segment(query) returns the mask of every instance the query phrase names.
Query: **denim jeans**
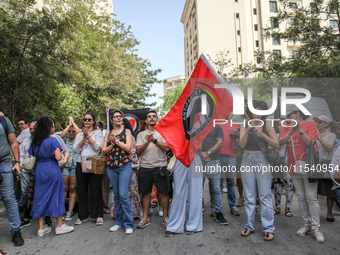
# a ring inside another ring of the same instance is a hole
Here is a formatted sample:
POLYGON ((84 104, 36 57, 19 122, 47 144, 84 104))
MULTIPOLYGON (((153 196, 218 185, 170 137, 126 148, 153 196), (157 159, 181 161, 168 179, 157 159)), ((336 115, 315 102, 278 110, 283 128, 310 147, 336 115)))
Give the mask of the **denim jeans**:
POLYGON ((20 230, 20 225, 21 223, 19 215, 18 205, 15 197, 14 188, 13 190, 14 184, 14 176, 11 170, 12 168, 12 164, 3 162, 1 163, 0 164, 0 172, 3 177, 3 181, 1 185, 0 186, 0 194, 3 200, 6 210, 9 225, 10 225, 12 229, 11 229, 10 233, 12 234, 18 230, 20 230))
POLYGON ((245 151, 244 154, 241 167, 241 173, 243 185, 245 200, 245 206, 247 218, 247 222, 245 227, 251 231, 255 231, 255 214, 256 208, 257 188, 258 190, 259 196, 261 203, 261 217, 263 232, 268 232, 273 233, 275 229, 274 225, 274 219, 271 190, 272 174, 268 169, 269 164, 268 163, 263 152, 252 153, 245 151))
POLYGON ((123 225, 125 229, 129 228, 134 229, 133 220, 133 213, 130 199, 129 194, 129 188, 132 174, 132 170, 131 163, 130 163, 118 168, 113 168, 107 167, 107 175, 112 185, 114 194, 114 199, 116 214, 116 218, 115 225, 121 226, 123 225))
MULTIPOLYGON (((230 171, 230 172, 222 173, 221 182, 221 190, 223 190, 223 182, 224 176, 226 176, 228 193, 227 194, 229 207, 232 208, 236 206, 236 199, 235 182, 234 180, 235 172, 230 171)), ((231 170, 234 166, 235 168, 232 169, 236 169, 236 162, 236 158, 229 155, 224 154, 220 154, 220 157, 221 167, 226 166, 229 170, 229 165, 231 170)))
MULTIPOLYGON (((222 206, 222 190, 220 184, 220 173, 215 173, 217 174, 204 174, 203 179, 203 189, 206 177, 208 177, 211 187, 213 194, 215 208, 215 212, 218 213, 223 211, 222 206)), ((220 164, 219 160, 215 160, 214 162, 216 162, 216 166, 220 166, 220 164)), ((203 167, 207 165, 209 163, 207 162, 202 161, 203 165, 203 167)))
POLYGON ((21 174, 20 178, 21 184, 21 196, 18 202, 18 207, 20 208, 24 208, 27 202, 28 198, 28 190, 30 179, 31 173, 29 172, 22 171, 21 174))

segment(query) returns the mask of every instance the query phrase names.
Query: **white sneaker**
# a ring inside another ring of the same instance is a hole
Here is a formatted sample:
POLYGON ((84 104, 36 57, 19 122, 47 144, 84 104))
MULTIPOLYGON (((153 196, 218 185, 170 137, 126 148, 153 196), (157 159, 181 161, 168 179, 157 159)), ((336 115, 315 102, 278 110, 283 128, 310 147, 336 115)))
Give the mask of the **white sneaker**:
POLYGON ((149 211, 148 215, 149 214, 150 216, 153 212, 153 210, 150 206, 149 211))
POLYGON ((224 187, 223 189, 223 193, 227 193, 228 191, 227 187, 224 187))
POLYGON ((159 216, 162 217, 163 217, 163 208, 159 206, 159 216))
POLYGON ((73 212, 69 211, 66 212, 65 221, 71 221, 73 217, 73 212))
POLYGON ((306 226, 304 225, 297 231, 297 235, 302 236, 306 236, 304 235, 311 231, 311 227, 310 226, 306 226))
POLYGON ((74 231, 74 227, 72 226, 66 225, 68 224, 63 224, 62 226, 58 227, 56 227, 55 232, 56 235, 64 234, 69 233, 73 231, 74 231))
POLYGON ((133 233, 133 229, 132 228, 128 228, 127 230, 126 228, 125 234, 127 235, 131 235, 133 233))
POLYGON ((112 232, 114 232, 119 230, 123 228, 122 226, 115 225, 111 227, 110 230, 112 232))
POLYGON ((320 243, 324 243, 324 236, 322 232, 318 229, 314 230, 314 236, 316 240, 316 242, 320 243))
POLYGON ((45 228, 41 230, 38 230, 38 236, 41 237, 51 232, 52 230, 53 229, 45 225, 45 228))

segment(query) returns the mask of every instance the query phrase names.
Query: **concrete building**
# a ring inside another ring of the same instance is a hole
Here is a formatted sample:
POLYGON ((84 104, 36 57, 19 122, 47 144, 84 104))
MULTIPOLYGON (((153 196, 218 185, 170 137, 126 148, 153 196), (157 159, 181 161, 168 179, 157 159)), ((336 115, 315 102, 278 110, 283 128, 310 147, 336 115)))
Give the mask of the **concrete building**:
POLYGON ((163 82, 163 91, 164 95, 169 91, 176 87, 179 83, 181 83, 185 82, 185 75, 179 75, 177 76, 165 79, 166 81, 167 82, 163 82))
POLYGON ((293 12, 295 8, 302 6, 306 7, 310 6, 311 0, 293 0, 285 7, 277 0, 186 0, 181 19, 184 27, 185 72, 186 81, 189 78, 201 53, 208 54, 214 60, 220 51, 229 51, 229 57, 234 65, 223 71, 228 72, 235 68, 247 63, 260 64, 253 53, 258 50, 265 51, 272 51, 276 54, 281 54, 284 56, 291 56, 300 45, 299 41, 293 42, 287 42, 274 39, 276 38, 263 39, 262 34, 262 28, 269 27, 273 27, 282 30, 289 26, 294 19, 293 13, 290 21, 286 24, 282 23, 278 24, 276 20, 277 12, 279 8, 285 8, 289 12, 293 12))
MULTIPOLYGON (((105 9, 108 14, 112 14, 113 12, 113 5, 112 0, 98 0, 98 3, 99 7, 105 8, 105 9)), ((44 5, 44 0, 36 0, 36 5, 39 9, 40 8, 44 5)), ((98 11, 99 13, 99 8, 98 11)))

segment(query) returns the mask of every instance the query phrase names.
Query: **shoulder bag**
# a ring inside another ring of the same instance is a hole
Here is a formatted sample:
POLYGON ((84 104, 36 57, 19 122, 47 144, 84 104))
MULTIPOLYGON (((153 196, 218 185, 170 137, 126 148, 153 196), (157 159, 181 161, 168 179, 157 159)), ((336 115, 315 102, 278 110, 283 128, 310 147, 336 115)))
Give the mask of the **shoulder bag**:
POLYGON ((306 144, 306 162, 308 163, 309 169, 308 174, 307 172, 309 183, 319 182, 317 181, 321 180, 324 175, 323 169, 321 168, 321 164, 319 168, 318 169, 319 159, 319 153, 315 151, 314 146, 312 140, 311 143, 307 146, 306 144))

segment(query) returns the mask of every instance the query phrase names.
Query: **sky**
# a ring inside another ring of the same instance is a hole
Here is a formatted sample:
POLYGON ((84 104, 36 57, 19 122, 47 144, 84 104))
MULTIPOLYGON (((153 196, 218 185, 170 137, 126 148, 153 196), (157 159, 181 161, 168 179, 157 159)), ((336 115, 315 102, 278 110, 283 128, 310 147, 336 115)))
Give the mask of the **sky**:
MULTIPOLYGON (((163 71, 156 77, 161 80, 179 75, 185 75, 184 58, 184 34, 183 25, 180 21, 183 10, 185 4, 185 0, 147 0, 143 1, 139 0, 113 0, 113 13, 117 16, 113 17, 129 26, 130 25, 135 37, 141 43, 137 47, 139 56, 150 61, 152 71, 159 68, 163 71)), ((156 102, 158 106, 163 100, 158 98, 163 95, 163 84, 152 84, 151 93, 157 93, 157 97, 147 98, 146 103, 156 102)))

